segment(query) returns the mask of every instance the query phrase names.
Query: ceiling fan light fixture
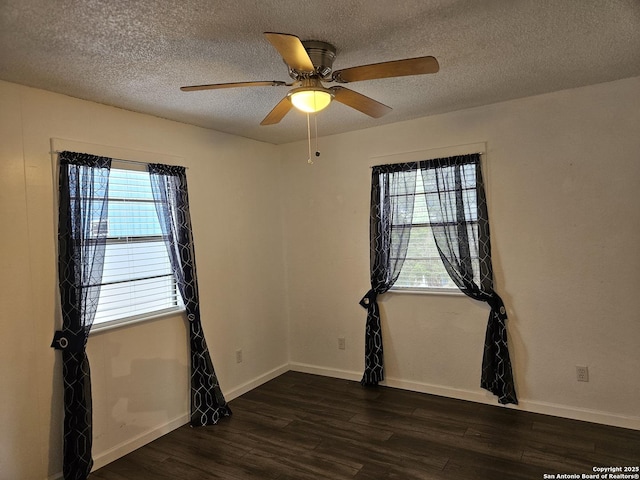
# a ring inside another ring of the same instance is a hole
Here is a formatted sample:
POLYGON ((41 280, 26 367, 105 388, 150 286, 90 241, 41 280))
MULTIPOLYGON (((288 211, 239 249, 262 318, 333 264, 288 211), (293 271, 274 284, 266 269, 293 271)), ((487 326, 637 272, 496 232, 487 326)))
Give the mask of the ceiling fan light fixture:
POLYGON ((331 102, 334 96, 332 92, 328 89, 316 87, 300 87, 302 88, 293 89, 289 94, 290 102, 299 110, 309 113, 319 112, 328 106, 331 102))

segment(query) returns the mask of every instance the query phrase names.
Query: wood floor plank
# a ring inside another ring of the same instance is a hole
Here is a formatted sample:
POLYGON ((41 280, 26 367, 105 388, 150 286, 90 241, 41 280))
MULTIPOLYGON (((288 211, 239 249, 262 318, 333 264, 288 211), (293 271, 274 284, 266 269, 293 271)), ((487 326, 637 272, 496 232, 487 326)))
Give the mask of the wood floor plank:
POLYGON ((232 401, 233 415, 210 427, 193 428, 184 426, 92 473, 90 480, 374 480, 538 480, 546 473, 589 473, 594 466, 638 465, 640 461, 640 431, 619 428, 530 413, 504 407, 487 405, 383 387, 365 388, 356 382, 294 372, 288 372, 232 401))
POLYGON ((494 456, 470 452, 466 452, 455 456, 448 463, 443 471, 449 479, 464 480, 494 480, 498 479, 511 480, 535 480, 543 478, 543 473, 547 473, 550 471, 540 467, 524 464, 519 461, 497 458, 494 456))

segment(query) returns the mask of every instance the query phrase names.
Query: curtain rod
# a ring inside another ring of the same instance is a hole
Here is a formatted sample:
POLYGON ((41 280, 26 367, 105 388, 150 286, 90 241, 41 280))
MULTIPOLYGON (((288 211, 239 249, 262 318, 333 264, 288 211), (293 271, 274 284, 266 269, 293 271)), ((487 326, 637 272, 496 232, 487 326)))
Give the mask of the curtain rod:
MULTIPOLYGON (((104 157, 109 158, 113 161, 138 165, 146 166, 151 163, 156 163, 154 162, 146 162, 127 159, 115 158, 102 155, 98 155, 104 157)), ((55 150, 51 152, 58 155, 63 152, 59 150, 55 150)), ((188 168, 190 167, 182 167, 186 170, 190 169, 188 168)), ((80 152, 74 152, 77 153, 82 153, 80 152)))
MULTIPOLYGON (((377 166, 386 165, 392 165, 406 163, 418 163, 424 161, 429 161, 438 159, 440 157, 435 157, 422 160, 417 160, 403 161, 393 162, 386 164, 382 164, 370 165, 368 169, 372 169, 377 166)), ((446 158, 459 156, 463 156, 477 154, 483 156, 487 153, 483 151, 479 151, 477 152, 473 152, 458 154, 450 155, 446 155, 441 158, 446 158)), ((379 158, 381 157, 376 157, 379 158)))

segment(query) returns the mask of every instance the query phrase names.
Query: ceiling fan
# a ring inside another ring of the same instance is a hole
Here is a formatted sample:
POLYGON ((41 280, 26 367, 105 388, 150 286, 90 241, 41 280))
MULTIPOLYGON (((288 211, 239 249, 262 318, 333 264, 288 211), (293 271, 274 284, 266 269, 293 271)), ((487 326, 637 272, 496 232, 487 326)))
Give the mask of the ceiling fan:
POLYGON ((243 87, 274 86, 293 87, 262 121, 260 125, 270 125, 279 123, 293 106, 305 112, 317 112, 327 107, 333 99, 374 118, 378 118, 389 112, 391 108, 366 96, 339 85, 326 88, 322 82, 348 83, 360 81, 412 75, 436 73, 439 69, 438 61, 432 56, 420 57, 353 67, 335 71, 332 67, 336 54, 335 46, 321 41, 301 41, 297 36, 289 34, 266 32, 265 37, 279 53, 288 67, 292 83, 280 81, 259 81, 224 83, 181 87, 181 91, 191 91, 243 87))

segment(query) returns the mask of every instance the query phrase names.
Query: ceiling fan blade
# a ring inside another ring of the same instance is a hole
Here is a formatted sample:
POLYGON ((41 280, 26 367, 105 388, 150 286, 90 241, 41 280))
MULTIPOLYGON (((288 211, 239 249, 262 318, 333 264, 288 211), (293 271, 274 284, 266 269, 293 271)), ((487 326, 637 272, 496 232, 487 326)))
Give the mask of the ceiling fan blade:
POLYGON ((267 39, 280 54, 288 66, 295 70, 305 72, 313 72, 315 68, 308 54, 299 38, 294 35, 269 32, 263 33, 267 39))
POLYGON ((270 125, 279 123, 290 110, 293 106, 287 95, 277 104, 261 122, 260 125, 270 125))
POLYGON ((392 108, 381 103, 366 96, 349 89, 339 86, 335 86, 329 89, 333 91, 335 100, 359 111, 374 118, 379 118, 392 110, 392 108))
POLYGON ((269 86, 290 86, 292 85, 281 81, 254 81, 250 82, 240 82, 224 83, 203 85, 185 86, 180 88, 181 91, 194 91, 229 88, 246 87, 269 86))
POLYGON ((344 83, 375 79, 434 73, 439 72, 439 65, 437 59, 431 56, 420 57, 353 67, 333 72, 333 81, 344 83))

